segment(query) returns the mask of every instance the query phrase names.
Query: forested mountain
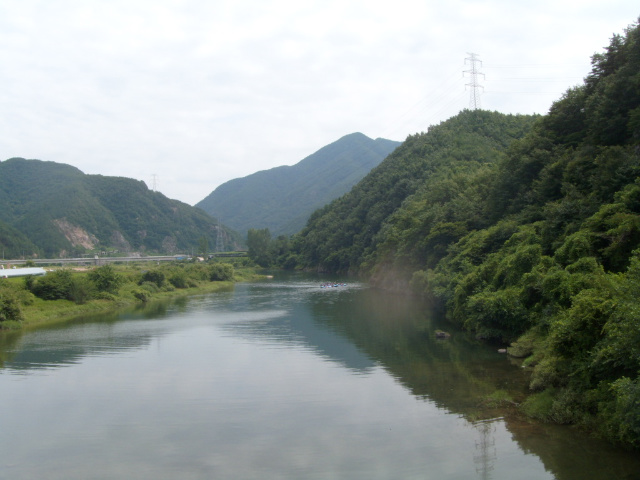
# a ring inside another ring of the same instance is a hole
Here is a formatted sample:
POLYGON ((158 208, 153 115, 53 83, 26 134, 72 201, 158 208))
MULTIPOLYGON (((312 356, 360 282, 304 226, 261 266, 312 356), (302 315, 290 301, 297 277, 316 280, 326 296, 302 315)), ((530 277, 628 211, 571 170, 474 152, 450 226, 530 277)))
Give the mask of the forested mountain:
POLYGON ((220 218, 232 228, 244 234, 251 228, 268 228, 272 234, 293 234, 301 229, 312 212, 345 193, 401 143, 379 138, 374 141, 361 133, 352 133, 322 148, 293 166, 282 166, 260 172, 224 183, 196 205, 211 215, 220 218))
MULTIPOLYGON (((441 205, 465 186, 480 189, 486 187, 486 180, 469 186, 471 172, 485 171, 501 157, 512 140, 523 137, 530 129, 536 117, 531 116, 517 116, 476 110, 464 112, 437 126, 431 127, 428 132, 411 136, 347 194, 314 213, 296 239, 299 249, 298 263, 303 267, 335 272, 358 271, 365 265, 368 258, 372 256, 386 233, 386 226, 391 216, 412 196, 427 193, 434 205, 441 205)), ((463 214, 469 223, 466 229, 474 229, 480 221, 476 198, 469 198, 463 214)), ((464 235, 462 226, 448 235, 464 235)), ((417 216, 413 221, 421 221, 417 216)))
POLYGON ((592 71, 583 84, 569 90, 534 124, 528 119, 476 111, 463 113, 422 134, 411 137, 346 196, 312 215, 306 227, 293 240, 287 264, 333 271, 352 271, 368 275, 377 285, 409 289, 441 304, 450 320, 486 339, 513 343, 508 351, 532 368, 531 395, 522 407, 528 414, 545 420, 580 424, 610 439, 640 449, 640 31, 637 24, 614 36, 605 51, 592 57, 592 71))
MULTIPOLYGON (((0 163, 0 241, 6 258, 36 255, 50 257, 65 255, 77 255, 98 250, 116 250, 120 252, 171 253, 195 250, 206 240, 209 245, 215 245, 218 225, 216 220, 200 210, 178 201, 169 199, 160 193, 149 190, 144 182, 126 178, 86 175, 75 167, 59 163, 13 158, 0 163)), ((225 243, 229 249, 236 249, 240 240, 236 233, 222 227, 225 243)))

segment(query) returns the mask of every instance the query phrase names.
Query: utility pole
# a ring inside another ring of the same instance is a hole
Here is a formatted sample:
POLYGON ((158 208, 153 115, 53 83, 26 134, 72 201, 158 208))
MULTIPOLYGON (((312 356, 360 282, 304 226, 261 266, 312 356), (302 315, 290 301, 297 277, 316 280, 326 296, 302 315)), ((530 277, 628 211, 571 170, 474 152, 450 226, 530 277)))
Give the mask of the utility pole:
POLYGON ((478 55, 474 53, 466 53, 470 56, 465 59, 465 66, 469 60, 470 65, 470 69, 463 72, 463 74, 469 74, 470 82, 465 85, 471 88, 469 107, 474 110, 480 108, 480 94, 479 90, 484 88, 478 83, 478 77, 481 76, 484 78, 484 74, 478 71, 478 64, 482 65, 482 62, 478 59, 478 55))

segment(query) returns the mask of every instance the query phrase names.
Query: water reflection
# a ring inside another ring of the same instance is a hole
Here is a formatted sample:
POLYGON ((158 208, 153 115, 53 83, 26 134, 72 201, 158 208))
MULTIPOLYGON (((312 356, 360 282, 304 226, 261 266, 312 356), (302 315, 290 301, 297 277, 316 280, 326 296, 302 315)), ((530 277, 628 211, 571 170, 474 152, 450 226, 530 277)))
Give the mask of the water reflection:
POLYGON ((457 331, 444 342, 432 334, 443 324, 421 303, 350 284, 346 288, 320 289, 320 280, 298 277, 240 285, 233 291, 153 305, 114 316, 77 320, 69 324, 18 335, 2 335, 0 382, 6 411, 11 411, 0 432, 0 478, 91 478, 91 472, 101 471, 100 478, 474 478, 553 478, 562 479, 637 478, 640 464, 634 457, 588 440, 569 429, 529 424, 488 407, 483 400, 497 390, 505 390, 516 400, 526 386, 526 375, 494 350, 457 331))

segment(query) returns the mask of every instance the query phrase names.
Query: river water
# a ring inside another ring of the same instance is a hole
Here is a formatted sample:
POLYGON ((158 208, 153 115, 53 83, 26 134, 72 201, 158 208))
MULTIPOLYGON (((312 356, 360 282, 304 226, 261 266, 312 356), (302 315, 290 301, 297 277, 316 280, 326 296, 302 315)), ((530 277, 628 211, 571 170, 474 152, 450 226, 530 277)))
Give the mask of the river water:
POLYGON ((494 349, 454 331, 448 340, 435 339, 434 329, 444 327, 421 303, 354 284, 322 289, 320 279, 299 275, 236 285, 232 290, 153 305, 117 315, 79 319, 64 325, 0 337, 0 479, 582 479, 640 479, 640 460, 636 454, 625 453, 588 438, 574 429, 529 423, 498 409, 488 399, 497 391, 506 392, 516 403, 526 388, 526 372, 494 349))

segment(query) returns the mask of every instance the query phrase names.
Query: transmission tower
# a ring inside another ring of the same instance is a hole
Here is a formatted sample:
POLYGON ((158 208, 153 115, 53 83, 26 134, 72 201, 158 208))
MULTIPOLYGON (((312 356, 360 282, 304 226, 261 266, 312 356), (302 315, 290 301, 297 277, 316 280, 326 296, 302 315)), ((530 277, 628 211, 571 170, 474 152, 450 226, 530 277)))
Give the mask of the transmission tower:
POLYGON ((152 191, 156 192, 157 190, 157 176, 156 174, 152 174, 152 191))
POLYGON ((484 88, 478 83, 478 77, 481 76, 484 78, 484 74, 478 70, 478 63, 481 67, 482 63, 478 58, 478 55, 474 53, 467 53, 470 57, 465 58, 465 66, 469 61, 470 65, 470 69, 463 72, 463 74, 469 74, 470 83, 465 84, 471 88, 470 95, 470 108, 474 110, 480 108, 480 89, 484 88))
POLYGON ((215 250, 216 252, 220 252, 224 251, 224 244, 222 231, 221 226, 220 219, 218 218, 217 232, 216 239, 216 245, 215 250))

